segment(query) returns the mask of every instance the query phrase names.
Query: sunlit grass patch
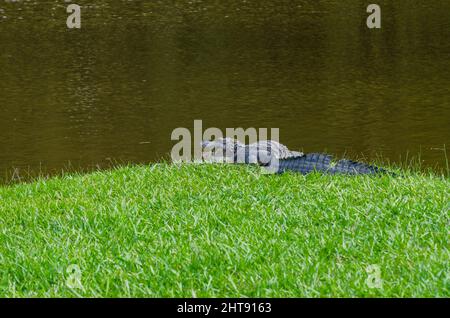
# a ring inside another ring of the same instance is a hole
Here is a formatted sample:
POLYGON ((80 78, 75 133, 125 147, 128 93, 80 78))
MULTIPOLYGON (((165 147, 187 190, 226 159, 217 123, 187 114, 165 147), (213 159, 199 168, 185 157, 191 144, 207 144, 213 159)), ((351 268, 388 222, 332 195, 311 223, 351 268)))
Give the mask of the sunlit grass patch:
POLYGON ((0 295, 5 296, 218 296, 266 296, 270 297, 337 296, 449 296, 448 270, 449 266, 448 234, 450 181, 446 177, 406 172, 401 177, 329 176, 316 173, 305 176, 297 174, 263 175, 256 167, 208 165, 171 165, 162 163, 150 166, 131 166, 84 175, 74 175, 0 188, 0 295), (75 273, 66 271, 73 264, 80 268, 79 289, 72 284, 75 273), (378 278, 366 268, 375 264, 381 272, 378 278), (382 283, 379 289, 369 282, 378 280, 382 283))

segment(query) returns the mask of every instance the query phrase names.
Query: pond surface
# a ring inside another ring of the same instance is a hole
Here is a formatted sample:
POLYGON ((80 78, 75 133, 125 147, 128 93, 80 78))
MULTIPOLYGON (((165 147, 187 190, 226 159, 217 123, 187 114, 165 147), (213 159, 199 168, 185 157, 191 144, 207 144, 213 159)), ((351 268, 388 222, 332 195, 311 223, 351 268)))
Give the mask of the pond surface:
POLYGON ((319 151, 363 157, 369 160, 381 155, 386 161, 403 162, 420 153, 423 164, 437 169, 445 167, 444 143, 450 149, 450 1, 435 0, 401 1, 377 1, 382 9, 382 30, 369 30, 366 26, 366 7, 369 2, 353 0, 329 1, 302 0, 244 1, 74 1, 82 6, 82 28, 70 30, 66 28, 66 3, 62 1, 24 1, 0 0, 0 180, 22 179, 40 173, 57 173, 63 170, 89 170, 96 167, 107 167, 112 163, 145 163, 158 160, 169 152, 174 144, 170 133, 177 127, 193 128, 193 119, 202 119, 204 127, 280 127, 280 141, 292 148, 308 152, 319 151))

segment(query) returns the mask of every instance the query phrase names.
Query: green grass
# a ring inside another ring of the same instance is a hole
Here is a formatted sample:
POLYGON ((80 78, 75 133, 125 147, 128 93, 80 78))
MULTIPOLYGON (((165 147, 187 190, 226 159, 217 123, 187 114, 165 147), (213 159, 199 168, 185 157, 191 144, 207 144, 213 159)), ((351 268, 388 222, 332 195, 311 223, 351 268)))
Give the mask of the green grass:
POLYGON ((284 297, 323 297, 383 296, 450 297, 449 272, 449 179, 422 173, 407 173, 402 177, 337 176, 284 174, 279 176, 262 175, 257 168, 237 166, 157 164, 153 166, 133 166, 83 175, 74 175, 0 188, 0 296, 15 297, 94 296, 196 297, 247 296, 284 297), (366 268, 370 265, 379 266, 382 288, 368 288, 366 268), (71 274, 67 270, 72 263, 80 268, 82 289, 67 287, 71 274))

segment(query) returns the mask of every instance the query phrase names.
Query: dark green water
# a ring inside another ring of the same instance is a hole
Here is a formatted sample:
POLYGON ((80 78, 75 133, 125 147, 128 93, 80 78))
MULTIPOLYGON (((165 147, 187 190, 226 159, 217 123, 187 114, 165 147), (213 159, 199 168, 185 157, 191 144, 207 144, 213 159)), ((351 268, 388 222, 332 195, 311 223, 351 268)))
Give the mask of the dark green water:
POLYGON ((22 178, 40 172, 53 173, 65 169, 89 169, 97 166, 106 167, 112 162, 151 162, 167 154, 175 143, 170 140, 171 131, 178 127, 193 128, 193 119, 203 119, 203 127, 279 127, 281 141, 290 147, 308 152, 325 150, 340 155, 346 153, 371 159, 379 154, 393 162, 405 161, 407 156, 421 154, 424 165, 443 168, 445 164, 444 152, 435 148, 450 147, 450 1, 437 0, 397 1, 376 1, 382 7, 382 30, 370 30, 365 26, 367 1, 352 0, 328 1, 255 1, 74 1, 82 6, 82 29, 69 31, 66 26, 66 3, 62 1, 1 1, 0 6, 0 179, 22 178))

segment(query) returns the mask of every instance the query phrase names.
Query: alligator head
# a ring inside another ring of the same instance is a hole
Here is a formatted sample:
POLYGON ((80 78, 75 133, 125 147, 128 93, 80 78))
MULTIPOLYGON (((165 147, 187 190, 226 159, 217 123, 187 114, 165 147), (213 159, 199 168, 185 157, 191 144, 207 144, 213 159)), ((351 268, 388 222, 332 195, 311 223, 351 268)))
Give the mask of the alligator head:
POLYGON ((245 149, 245 145, 234 139, 230 138, 219 138, 212 141, 202 141, 202 155, 204 160, 208 162, 229 163, 236 163, 236 154, 244 149, 245 149))
POLYGON ((273 140, 265 140, 247 145, 241 143, 235 139, 229 138, 220 138, 213 141, 202 141, 203 157, 206 161, 212 162, 233 163, 241 163, 258 164, 264 166, 273 164, 275 160, 299 157, 303 156, 303 153, 299 152, 291 151, 285 146, 273 140))

